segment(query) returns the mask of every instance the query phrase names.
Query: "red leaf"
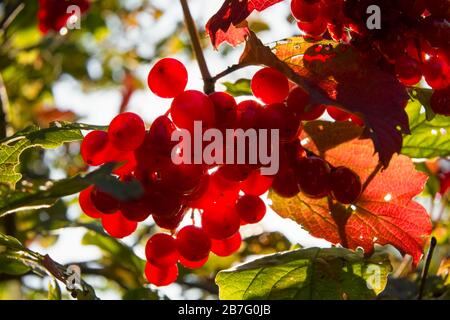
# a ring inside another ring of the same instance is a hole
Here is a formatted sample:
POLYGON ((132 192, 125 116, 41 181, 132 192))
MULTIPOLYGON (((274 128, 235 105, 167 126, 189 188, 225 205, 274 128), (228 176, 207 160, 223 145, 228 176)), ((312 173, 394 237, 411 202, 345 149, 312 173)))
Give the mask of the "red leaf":
POLYGON ((235 46, 244 41, 249 32, 245 19, 255 10, 258 11, 262 11, 271 6, 284 0, 226 0, 217 13, 210 18, 206 25, 206 29, 211 39, 214 48, 217 48, 221 43, 226 42, 233 46, 235 46))
POLYGON ((382 70, 371 61, 367 61, 361 54, 348 45, 338 44, 333 47, 329 41, 313 44, 306 42, 301 37, 294 37, 278 43, 274 46, 274 51, 278 58, 288 64, 297 74, 315 83, 342 108, 363 118, 367 126, 371 129, 368 134, 374 142, 376 150, 379 154, 382 163, 387 166, 393 154, 400 152, 402 145, 402 134, 409 134, 408 118, 404 108, 408 100, 408 96, 405 87, 397 80, 395 76, 382 70))
MULTIPOLYGON (((283 199, 272 193, 271 196, 273 209, 282 216, 293 219, 314 236, 323 238, 335 244, 339 244, 352 249, 362 247, 366 253, 372 253, 375 244, 384 245, 391 244, 403 253, 411 255, 416 265, 422 256, 425 242, 431 233, 432 227, 429 215, 421 205, 413 200, 423 189, 427 179, 426 175, 415 170, 413 163, 408 157, 401 155, 394 155, 388 167, 374 176, 357 202, 348 207, 335 203, 330 204, 327 198, 319 199, 310 199, 301 194, 291 199, 283 199)), ((357 139, 362 130, 348 122, 334 123, 318 121, 306 123, 304 138, 308 149, 322 156, 334 166, 347 166, 356 172, 364 183, 378 168, 378 158, 374 153, 373 143, 368 139, 357 139)))

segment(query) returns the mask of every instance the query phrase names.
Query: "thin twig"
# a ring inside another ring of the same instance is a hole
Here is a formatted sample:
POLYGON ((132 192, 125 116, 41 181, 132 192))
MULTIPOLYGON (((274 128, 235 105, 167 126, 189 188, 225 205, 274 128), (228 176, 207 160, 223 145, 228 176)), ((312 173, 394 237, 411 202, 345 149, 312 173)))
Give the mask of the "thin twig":
POLYGON ((213 81, 216 82, 220 79, 238 70, 248 66, 249 65, 241 64, 236 64, 229 67, 225 70, 221 72, 212 78, 213 81))
POLYGON ((368 177, 364 183, 362 187, 362 193, 364 192, 370 183, 375 177, 383 167, 383 164, 379 162, 372 172, 368 177))
POLYGON ((435 248, 437 243, 436 237, 432 237, 430 243, 429 249, 428 250, 426 259, 424 267, 422 272, 420 285, 419 289, 418 300, 422 300, 424 292, 426 281, 426 279, 428 274, 429 268, 433 254, 435 248))
POLYGON ((198 31, 192 16, 188 5, 187 0, 180 0, 181 5, 183 10, 186 26, 188 30, 192 44, 193 50, 197 60, 202 76, 204 84, 204 91, 207 95, 215 91, 215 83, 212 78, 207 65, 200 42, 198 31))

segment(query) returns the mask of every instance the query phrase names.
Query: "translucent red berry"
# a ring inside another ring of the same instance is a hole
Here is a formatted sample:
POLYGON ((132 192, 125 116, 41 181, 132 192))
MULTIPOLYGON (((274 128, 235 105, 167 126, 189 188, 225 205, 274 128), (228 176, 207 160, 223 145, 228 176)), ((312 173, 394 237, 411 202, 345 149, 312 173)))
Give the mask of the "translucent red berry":
POLYGON ((254 95, 265 103, 268 104, 283 102, 289 94, 289 83, 287 77, 283 74, 277 70, 273 68, 265 68, 258 71, 253 77, 251 83, 251 88, 254 95))
POLYGON ((395 67, 397 77, 404 85, 408 86, 412 86, 416 84, 421 80, 422 76, 422 72, 418 61, 407 56, 403 56, 396 60, 395 67))
POLYGON ((330 189, 330 169, 327 163, 323 159, 316 157, 307 157, 299 159, 297 164, 296 171, 299 185, 302 192, 306 195, 310 197, 316 198, 320 198, 326 196, 330 189))
POLYGON ((211 247, 211 241, 207 234, 200 228, 193 226, 186 226, 181 229, 177 234, 176 238, 178 251, 181 256, 189 261, 199 261, 203 260, 208 257, 211 247))
POLYGON ((297 22, 297 24, 298 28, 302 31, 308 36, 312 38, 318 38, 322 36, 327 30, 327 22, 324 18, 319 17, 314 20, 310 22, 305 22, 301 21, 297 22))
POLYGON ((186 87, 188 79, 188 73, 184 65, 178 60, 171 58, 164 58, 155 64, 149 73, 147 81, 150 89, 153 93, 162 98, 173 98, 182 93, 186 87))
POLYGON ((91 191, 90 195, 92 203, 97 210, 105 214, 110 214, 115 212, 120 209, 119 208, 119 202, 116 198, 109 194, 105 192, 100 190, 96 187, 94 187, 91 191))
POLYGON ((182 265, 186 268, 191 269, 196 269, 200 268, 206 264, 208 260, 208 257, 198 261, 190 261, 185 258, 182 256, 181 255, 179 261, 181 265, 182 265))
POLYGON ((186 211, 184 207, 182 207, 177 213, 171 216, 165 217, 167 216, 158 216, 154 215, 153 218, 156 225, 161 228, 169 230, 174 230, 179 226, 185 215, 186 211))
POLYGON ((272 184, 272 188, 275 193, 282 197, 286 198, 290 198, 296 196, 300 191, 295 173, 292 168, 280 168, 280 170, 277 175, 276 175, 272 184))
POLYGON ((445 60, 442 56, 432 56, 424 63, 423 68, 423 72, 426 82, 434 89, 442 89, 450 85, 450 66, 445 60))
POLYGON ((171 283, 175 282, 178 276, 178 268, 177 264, 169 265, 171 266, 159 267, 155 266, 147 262, 145 268, 145 275, 148 282, 155 285, 159 287, 164 286, 170 285, 171 283))
POLYGON ((320 12, 320 0, 291 0, 291 11, 293 16, 298 20, 305 22, 311 22, 319 16, 320 12))
POLYGON ((202 215, 202 227, 209 237, 213 239, 224 239, 229 237, 238 231, 240 226, 240 218, 233 206, 224 206, 219 204, 206 209, 205 210, 202 215))
POLYGON ((358 175, 354 172, 348 168, 344 167, 339 167, 332 170, 330 177, 330 185, 333 197, 338 201, 344 204, 348 204, 352 203, 357 200, 360 195, 362 190, 362 186, 361 181, 358 175))
POLYGON ((201 128, 205 129, 213 127, 215 124, 215 113, 214 106, 209 97, 200 91, 193 90, 189 90, 180 94, 173 100, 170 111, 173 121, 177 127, 193 132, 194 128, 194 121, 201 121, 201 128))
POLYGON ((237 104, 234 98, 230 95, 224 92, 215 92, 211 94, 210 93, 209 97, 213 103, 215 111, 216 124, 217 128, 221 129, 234 128, 237 117, 237 104))
POLYGON ((236 233, 228 238, 220 240, 216 240, 214 239, 212 240, 212 244, 211 251, 218 256, 222 257, 226 257, 231 255, 239 250, 240 246, 241 246, 242 240, 241 236, 239 232, 236 233))
POLYGON ((108 145, 108 134, 104 131, 96 130, 92 131, 85 136, 82 142, 80 151, 83 159, 86 164, 93 166, 97 166, 102 164, 106 162, 107 158, 106 150, 108 145))
POLYGON ((93 189, 93 186, 91 186, 80 192, 79 197, 79 203, 82 210, 86 215, 92 218, 96 219, 101 217, 103 213, 96 209, 96 208, 93 204, 91 198, 91 193, 93 189))
POLYGON ((115 117, 111 122, 109 127, 108 132, 109 141, 113 144, 115 148, 125 151, 133 151, 139 147, 142 143, 144 139, 145 135, 145 125, 141 117, 136 114, 129 112, 125 112, 115 117))
POLYGON ((179 256, 177 249, 176 241, 173 237, 168 234, 161 233, 157 233, 150 238, 146 243, 145 252, 147 261, 153 265, 160 267, 166 267, 177 263, 179 256))
POLYGON ((263 195, 265 193, 269 190, 272 184, 274 178, 271 176, 262 175, 260 170, 253 170, 250 174, 246 180, 241 183, 241 189, 245 194, 257 196, 263 195))
POLYGON ((309 105, 310 101, 310 97, 309 93, 302 88, 300 87, 295 87, 295 88, 291 90, 286 101, 288 109, 292 112, 298 115, 304 113, 306 106, 309 105))
POLYGON ((137 222, 128 220, 124 217, 120 211, 112 214, 104 215, 102 217, 102 223, 103 227, 107 233, 113 237, 118 238, 123 238, 132 234, 136 230, 137 226, 137 222))
POLYGON ((240 219, 247 223, 252 224, 256 223, 262 220, 266 213, 266 206, 260 197, 248 195, 243 195, 245 196, 240 197, 236 203, 236 211, 239 215, 240 219))

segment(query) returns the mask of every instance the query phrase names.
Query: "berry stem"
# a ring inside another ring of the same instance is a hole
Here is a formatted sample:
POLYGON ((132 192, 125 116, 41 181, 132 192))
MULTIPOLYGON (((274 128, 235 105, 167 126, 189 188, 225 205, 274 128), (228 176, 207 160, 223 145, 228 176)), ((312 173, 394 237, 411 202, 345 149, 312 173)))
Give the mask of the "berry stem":
POLYGON ((435 237, 432 237, 430 243, 429 249, 428 250, 426 259, 422 273, 420 282, 420 286, 417 300, 422 300, 427 277, 430 265, 434 250, 437 244, 437 241, 435 237))
POLYGON ((215 82, 224 77, 234 72, 247 66, 248 65, 242 64, 235 64, 233 65, 228 67, 228 68, 221 72, 216 75, 217 76, 212 77, 212 80, 215 82))
POLYGON ((370 183, 375 177, 378 173, 383 167, 383 165, 382 163, 378 163, 378 164, 372 172, 368 177, 364 183, 363 183, 361 195, 365 191, 367 187, 370 183))
POLYGON ((213 93, 215 90, 215 82, 211 76, 206 62, 200 42, 198 31, 192 16, 188 5, 187 0, 180 0, 181 5, 182 7, 186 25, 189 33, 193 48, 202 76, 204 84, 204 92, 207 94, 213 93))

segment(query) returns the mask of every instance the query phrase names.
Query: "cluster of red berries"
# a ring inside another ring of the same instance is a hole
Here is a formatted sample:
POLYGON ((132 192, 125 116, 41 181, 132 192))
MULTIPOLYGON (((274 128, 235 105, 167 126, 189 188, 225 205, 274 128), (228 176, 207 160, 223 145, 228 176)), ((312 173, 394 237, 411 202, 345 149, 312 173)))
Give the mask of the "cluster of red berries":
POLYGON ((450 115, 450 58, 449 54, 450 24, 450 2, 446 0, 400 0, 396 1, 388 0, 292 0, 291 5, 292 14, 298 21, 298 27, 310 38, 316 39, 325 38, 350 44, 361 49, 369 56, 372 61, 383 61, 383 66, 392 71, 405 86, 415 86, 423 77, 429 86, 435 89, 430 105, 436 114, 450 115), (366 24, 369 17, 367 10, 371 5, 377 5, 380 9, 381 29, 369 29, 366 24))
POLYGON ((84 13, 88 10, 90 6, 90 2, 87 0, 39 0, 39 8, 38 12, 39 30, 45 34, 52 30, 58 32, 65 26, 67 22, 71 15, 71 13, 66 10, 73 5, 78 6, 80 13, 84 13))
POLYGON ((83 211, 92 218, 101 218, 104 229, 111 235, 119 238, 127 236, 134 232, 138 223, 152 216, 157 226, 172 232, 155 234, 149 240, 146 246, 147 263, 145 273, 149 282, 159 286, 168 285, 176 280, 178 273, 177 262, 188 268, 199 268, 207 262, 210 251, 219 256, 229 256, 240 248, 241 238, 239 231, 241 225, 257 223, 262 220, 266 212, 266 205, 260 197, 268 191, 272 185, 275 191, 284 196, 293 196, 301 190, 306 194, 313 197, 324 196, 331 192, 338 201, 349 203, 356 199, 361 189, 359 178, 350 170, 343 168, 330 169, 329 165, 319 158, 306 157, 299 140, 302 121, 316 119, 324 113, 325 106, 310 106, 308 93, 299 87, 290 90, 289 80, 275 69, 265 68, 256 73, 251 84, 254 95, 268 105, 264 105, 254 100, 247 100, 237 103, 233 97, 223 92, 216 92, 209 95, 193 90, 184 91, 189 77, 183 64, 174 59, 166 58, 157 62, 148 75, 148 84, 151 91, 160 97, 173 99, 168 114, 158 117, 147 131, 141 118, 133 113, 122 113, 111 121, 108 131, 91 131, 84 139, 81 146, 81 154, 86 164, 94 166, 109 162, 123 162, 122 166, 114 171, 114 176, 123 181, 140 181, 145 193, 137 199, 120 201, 93 185, 80 193, 79 201, 83 211), (242 128, 279 129, 281 142, 280 171, 274 176, 266 176, 261 173, 262 164, 174 164, 171 157, 176 143, 171 138, 175 131, 185 129, 192 132, 195 121, 202 121, 203 129, 216 128, 220 130, 242 128), (181 221, 189 212, 193 223, 180 227, 181 221), (285 173, 292 169, 296 171, 293 175, 285 173), (290 184, 294 176, 295 189, 290 184))

